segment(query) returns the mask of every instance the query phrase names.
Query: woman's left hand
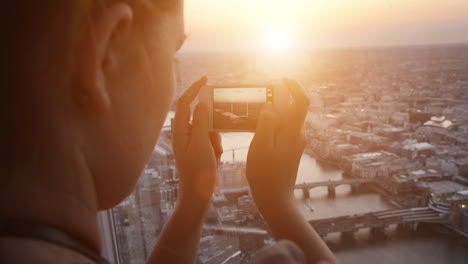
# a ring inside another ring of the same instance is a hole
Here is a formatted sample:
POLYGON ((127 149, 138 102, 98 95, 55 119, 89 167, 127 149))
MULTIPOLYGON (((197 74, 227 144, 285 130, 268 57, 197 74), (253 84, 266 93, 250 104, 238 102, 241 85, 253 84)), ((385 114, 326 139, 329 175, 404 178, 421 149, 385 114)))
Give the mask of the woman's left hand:
POLYGON ((207 106, 199 102, 194 111, 192 124, 190 121, 191 112, 190 107, 191 102, 195 99, 199 92, 200 88, 204 86, 207 82, 207 78, 203 77, 188 88, 178 100, 174 123, 173 140, 173 145, 177 167, 180 179, 180 201, 183 203, 195 203, 208 205, 210 201, 215 188, 218 164, 223 151, 219 133, 209 132, 209 115, 207 106))

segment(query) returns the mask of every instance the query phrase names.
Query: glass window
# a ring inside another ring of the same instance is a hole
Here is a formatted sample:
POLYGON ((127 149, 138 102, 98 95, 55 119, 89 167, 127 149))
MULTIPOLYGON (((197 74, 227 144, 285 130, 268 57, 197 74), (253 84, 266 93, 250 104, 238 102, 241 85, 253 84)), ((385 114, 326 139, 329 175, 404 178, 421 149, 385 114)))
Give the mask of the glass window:
MULTIPOLYGON (((194 28, 186 46, 192 46, 178 55, 176 64, 177 78, 176 98, 200 76, 207 75, 211 84, 225 85, 240 84, 260 84, 277 82, 284 76, 297 80, 303 85, 312 100, 305 123, 307 143, 297 176, 295 196, 305 216, 343 263, 407 263, 446 263, 448 255, 452 263, 464 263, 467 257, 466 239, 456 233, 468 235, 467 190, 468 94, 468 46, 464 44, 436 44, 443 42, 467 42, 467 2, 417 1, 413 4, 398 0, 387 2, 359 0, 331 4, 326 1, 274 1, 239 1, 218 1, 220 5, 208 5, 187 1, 187 24, 194 28), (388 218, 396 215, 416 224, 386 223, 379 229, 371 228, 365 219, 388 218), (210 21, 215 38, 208 40, 199 21, 210 21), (448 210, 454 210, 455 225, 429 224, 423 222, 447 221, 448 210), (209 15, 226 11, 229 22, 209 15), (326 231, 327 222, 331 227, 349 227, 343 231, 326 231), (444 13, 453 15, 453 19, 442 18, 444 13), (238 12, 243 18, 235 19, 238 12), (259 26, 246 28, 246 24, 259 26)), ((246 156, 253 133, 222 133, 224 152, 218 174, 218 182, 200 242, 198 264, 247 263, 257 249, 274 242, 249 192, 245 176, 246 156)), ((171 110, 160 138, 135 190, 125 201, 111 210, 114 221, 115 241, 121 264, 143 264, 156 242, 164 224, 171 215, 178 196, 179 181, 171 145, 171 110)))

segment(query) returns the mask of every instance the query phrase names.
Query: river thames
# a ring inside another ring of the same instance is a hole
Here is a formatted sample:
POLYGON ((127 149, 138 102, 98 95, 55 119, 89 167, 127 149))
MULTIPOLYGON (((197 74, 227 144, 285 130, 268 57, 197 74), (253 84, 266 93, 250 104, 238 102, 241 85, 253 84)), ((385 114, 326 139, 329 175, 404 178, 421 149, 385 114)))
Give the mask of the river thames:
MULTIPOLYGON (((376 263, 383 264, 390 263, 422 263, 426 264, 453 263, 468 263, 468 239, 459 236, 448 230, 434 226, 420 226, 416 231, 403 233, 399 231, 394 227, 389 227, 386 232, 386 237, 377 239, 371 236, 366 228, 355 233, 355 238, 351 240, 344 240, 337 234, 328 235, 325 239, 329 245, 343 263, 376 263)), ((392 209, 394 207, 386 202, 376 193, 365 193, 351 194, 350 186, 345 185, 336 187, 336 198, 328 198, 326 187, 315 188, 311 190, 309 199, 303 199, 301 191, 296 191, 296 199, 302 206, 306 219, 319 219, 359 213, 392 209)), ((304 153, 301 160, 296 182, 300 183, 342 179, 342 171, 329 165, 320 164, 313 158, 304 153)), ((221 161, 228 162, 232 161, 233 157, 231 149, 237 149, 234 157, 236 161, 245 161, 247 156, 248 148, 254 133, 222 133, 224 153, 221 161)))

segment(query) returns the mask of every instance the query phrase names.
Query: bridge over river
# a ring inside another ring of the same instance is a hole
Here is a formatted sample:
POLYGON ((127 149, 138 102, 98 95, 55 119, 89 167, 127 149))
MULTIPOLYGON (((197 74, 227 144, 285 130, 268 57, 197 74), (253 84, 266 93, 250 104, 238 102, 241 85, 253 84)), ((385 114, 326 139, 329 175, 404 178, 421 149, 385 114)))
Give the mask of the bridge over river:
POLYGON ((363 228, 370 228, 375 231, 382 231, 386 227, 393 224, 404 225, 408 226, 414 223, 426 222, 431 223, 448 223, 448 216, 435 211, 427 207, 421 207, 417 208, 413 208, 392 210, 364 213, 317 220, 309 221, 319 235, 324 236, 330 233, 341 232, 354 232, 363 228))
MULTIPOLYGON (((339 232, 348 233, 352 233, 360 229, 369 228, 375 233, 384 232, 385 227, 394 224, 405 226, 411 226, 416 223, 424 222, 431 223, 448 223, 448 216, 435 211, 427 207, 420 207, 418 208, 413 208, 392 210, 364 213, 309 221, 316 231, 321 236, 326 236, 327 234, 339 232)), ((205 225, 204 230, 218 233, 229 234, 246 234, 264 236, 269 235, 266 230, 248 227, 216 226, 205 225)))
POLYGON ((310 189, 318 187, 328 187, 328 196, 335 196, 335 187, 342 185, 350 185, 352 191, 356 191, 362 184, 376 183, 377 182, 376 178, 356 178, 352 179, 347 179, 335 180, 333 181, 331 180, 319 182, 305 183, 295 185, 295 189, 300 189, 303 191, 304 197, 308 198, 310 195, 310 189))

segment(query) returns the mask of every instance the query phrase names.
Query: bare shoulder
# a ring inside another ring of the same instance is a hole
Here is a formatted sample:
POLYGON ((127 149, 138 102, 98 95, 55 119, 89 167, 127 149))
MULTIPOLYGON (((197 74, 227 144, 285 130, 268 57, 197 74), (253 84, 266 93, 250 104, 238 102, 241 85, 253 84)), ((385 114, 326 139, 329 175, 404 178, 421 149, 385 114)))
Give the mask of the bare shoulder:
POLYGON ((54 263, 61 264, 96 264, 92 260, 74 251, 64 247, 50 243, 32 239, 2 237, 0 240, 0 263, 5 264, 31 264, 29 263, 46 264, 54 263))

